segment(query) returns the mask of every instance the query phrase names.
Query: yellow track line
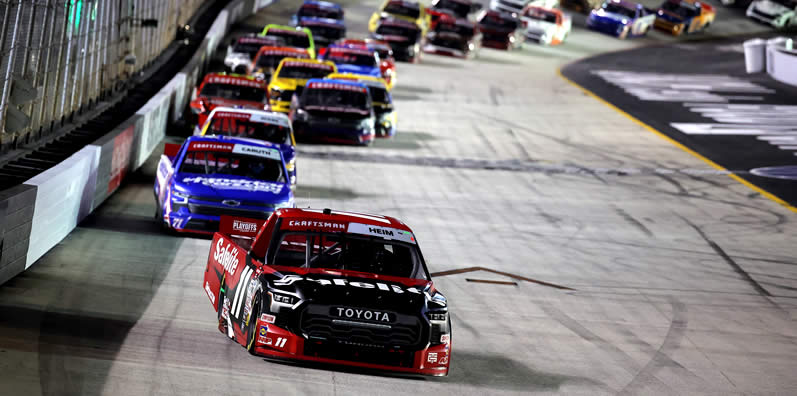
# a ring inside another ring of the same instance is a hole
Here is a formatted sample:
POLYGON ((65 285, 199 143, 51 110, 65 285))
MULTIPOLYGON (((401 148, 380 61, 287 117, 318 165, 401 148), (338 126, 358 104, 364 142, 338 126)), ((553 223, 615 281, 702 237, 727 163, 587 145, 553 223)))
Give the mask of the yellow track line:
POLYGON ((769 199, 783 206, 793 212, 797 213, 797 208, 771 193, 751 183, 718 164, 687 147, 661 132, 644 123, 638 119, 605 100, 586 88, 573 81, 562 74, 561 68, 557 68, 557 73, 561 78, 584 92, 591 97, 617 112, 648 131, 653 133, 677 147, 708 164, 713 168, 724 172, 729 177, 769 199))

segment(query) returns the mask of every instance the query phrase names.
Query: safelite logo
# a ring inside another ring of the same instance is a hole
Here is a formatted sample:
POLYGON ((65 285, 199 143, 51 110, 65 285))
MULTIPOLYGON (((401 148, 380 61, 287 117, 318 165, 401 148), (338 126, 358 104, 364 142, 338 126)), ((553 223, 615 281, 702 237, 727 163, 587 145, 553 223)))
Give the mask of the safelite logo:
POLYGON ((216 245, 213 257, 224 269, 230 275, 234 274, 239 262, 237 257, 238 251, 237 247, 229 243, 226 247, 223 247, 224 239, 219 239, 216 245))

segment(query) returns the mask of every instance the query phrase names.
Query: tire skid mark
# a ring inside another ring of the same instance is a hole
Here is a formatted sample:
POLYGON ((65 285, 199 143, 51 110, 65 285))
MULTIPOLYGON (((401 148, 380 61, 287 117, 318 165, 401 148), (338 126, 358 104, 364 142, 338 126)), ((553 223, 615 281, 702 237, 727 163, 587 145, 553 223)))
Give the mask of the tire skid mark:
POLYGON ((708 235, 699 227, 686 218, 678 216, 687 224, 695 230, 698 234, 715 252, 719 256, 743 279, 755 290, 763 297, 771 297, 772 295, 754 279, 714 241, 708 237, 708 235))
POLYGON ((544 303, 539 307, 548 315, 562 325, 583 339, 593 344, 601 350, 613 360, 616 364, 635 378, 639 377, 646 382, 647 385, 654 386, 655 391, 648 393, 663 394, 674 394, 673 389, 657 378, 646 372, 642 372, 632 356, 629 355, 616 346, 600 337, 557 308, 549 303, 544 303))
POLYGON ((615 206, 614 211, 624 219, 628 223, 636 228, 645 234, 649 237, 653 237, 654 236, 651 230, 644 225, 643 223, 638 220, 621 208, 615 206))
POLYGON ((644 394, 651 378, 656 378, 655 374, 660 370, 666 368, 675 371, 676 376, 681 380, 688 381, 690 389, 705 390, 708 386, 703 379, 669 357, 672 353, 678 350, 684 337, 688 323, 687 305, 671 297, 670 302, 672 309, 672 317, 668 331, 662 343, 647 363, 635 376, 618 394, 623 395, 631 395, 644 394))

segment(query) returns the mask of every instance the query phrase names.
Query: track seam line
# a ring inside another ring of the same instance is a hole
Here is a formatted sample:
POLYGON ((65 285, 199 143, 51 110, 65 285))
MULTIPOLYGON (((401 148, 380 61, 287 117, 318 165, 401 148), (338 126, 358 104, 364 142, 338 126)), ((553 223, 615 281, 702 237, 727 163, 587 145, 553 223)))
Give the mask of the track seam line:
POLYGON ((682 150, 701 160, 716 169, 725 172, 726 175, 734 180, 760 194, 764 197, 784 207, 793 212, 797 213, 797 208, 782 199, 771 193, 736 175, 727 169, 670 137, 648 125, 599 96, 588 89, 580 85, 574 81, 563 75, 560 66, 557 70, 557 74, 568 83, 583 91, 589 96, 597 100, 603 104, 627 118, 639 126, 667 141, 682 150))

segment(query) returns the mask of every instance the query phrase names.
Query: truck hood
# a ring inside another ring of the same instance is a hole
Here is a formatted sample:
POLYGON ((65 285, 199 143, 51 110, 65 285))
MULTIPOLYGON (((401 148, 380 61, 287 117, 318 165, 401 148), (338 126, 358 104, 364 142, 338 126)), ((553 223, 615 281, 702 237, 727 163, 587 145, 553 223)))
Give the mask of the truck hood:
POLYGON ((667 10, 659 9, 656 14, 657 18, 660 18, 666 21, 673 23, 682 23, 685 21, 684 18, 677 14, 667 10))
POLYGON ((287 183, 275 183, 255 180, 244 177, 220 174, 216 175, 205 175, 186 173, 177 173, 174 178, 174 189, 200 199, 215 200, 257 201, 267 204, 271 203, 275 204, 289 201, 292 197, 292 191, 287 183))
MULTIPOLYGON (((340 308, 363 308, 412 315, 417 315, 427 308, 445 308, 445 297, 435 291, 431 281, 383 276, 353 271, 314 269, 294 269, 283 267, 270 267, 279 270, 276 272, 264 275, 270 289, 282 291, 299 296, 301 300, 312 305, 328 306, 334 311, 331 315, 340 314, 346 319, 369 320, 361 315, 357 317, 357 312, 350 312, 351 316, 336 310, 340 308)), ((372 321, 378 322, 383 321, 381 317, 372 321)))

